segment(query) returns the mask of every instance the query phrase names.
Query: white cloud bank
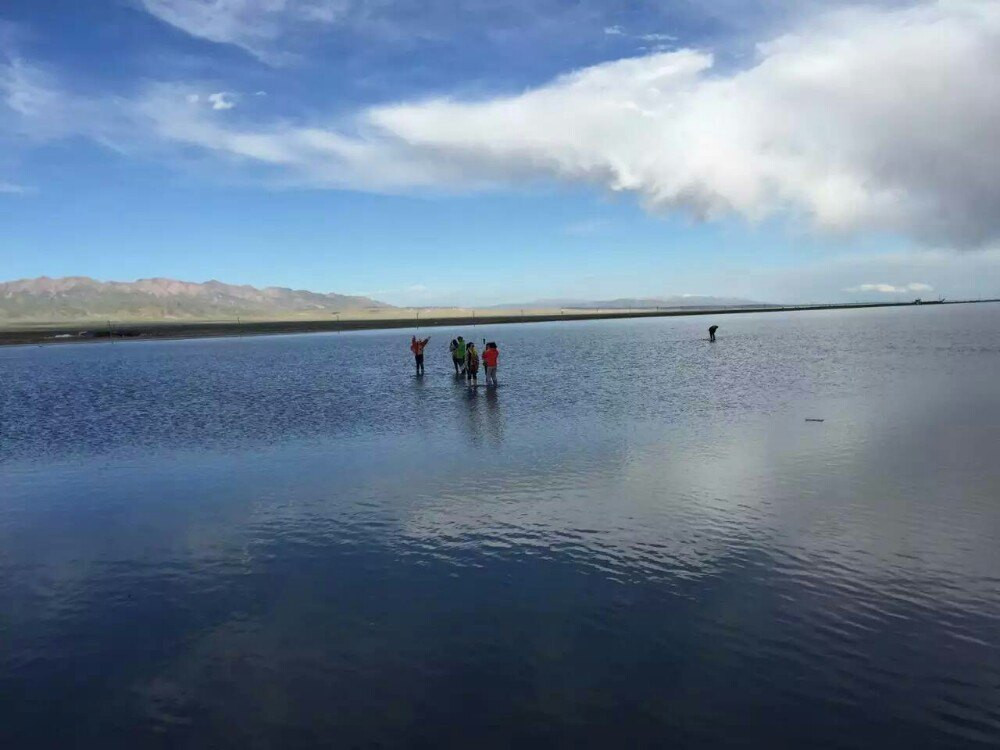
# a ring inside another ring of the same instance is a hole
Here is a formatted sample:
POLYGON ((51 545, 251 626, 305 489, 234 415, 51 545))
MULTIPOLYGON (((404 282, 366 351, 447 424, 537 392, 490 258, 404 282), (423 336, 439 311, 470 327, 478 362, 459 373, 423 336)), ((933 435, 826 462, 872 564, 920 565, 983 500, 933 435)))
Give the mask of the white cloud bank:
POLYGON ((587 68, 520 95, 470 103, 445 99, 374 109, 365 115, 378 131, 406 143, 413 150, 453 163, 479 178, 514 181, 537 175, 596 183, 613 190, 634 192, 653 210, 683 209, 707 218, 736 213, 755 221, 783 211, 799 214, 819 228, 837 230, 882 229, 963 245, 981 244, 1000 236, 1000 149, 995 148, 1000 115, 1000 3, 977 0, 944 0, 901 10, 860 9, 824 16, 803 29, 760 46, 757 64, 734 74, 715 73, 711 54, 687 50, 613 62, 587 68))
POLYGON ((851 293, 868 293, 872 292, 892 294, 903 294, 913 292, 920 292, 933 291, 933 287, 928 284, 915 282, 904 285, 894 285, 886 283, 867 283, 844 289, 843 291, 851 293))
MULTIPOLYGON (((84 102, 43 89, 23 66, 6 91, 0 69, 0 95, 25 118, 43 119, 50 130, 73 129, 112 144, 195 147, 241 164, 267 166, 269 177, 285 184, 377 190, 424 188, 459 190, 551 180, 592 185, 634 194, 652 211, 686 211, 702 219, 738 215, 752 221, 788 214, 824 231, 893 231, 929 243, 970 248, 1000 241, 1000 151, 996 145, 1000 123, 1000 1, 943 0, 897 9, 862 8, 819 16, 790 33, 759 46, 758 60, 738 72, 716 71, 711 53, 689 49, 615 61, 579 70, 522 93, 470 102, 449 98, 373 107, 339 123, 234 119, 225 107, 184 107, 186 97, 208 93, 180 84, 157 84, 129 101, 84 102)), ((205 14, 205 34, 235 39, 246 31, 212 21, 217 8, 298 8, 300 13, 335 13, 334 4, 268 0, 145 0, 163 13, 205 14)))

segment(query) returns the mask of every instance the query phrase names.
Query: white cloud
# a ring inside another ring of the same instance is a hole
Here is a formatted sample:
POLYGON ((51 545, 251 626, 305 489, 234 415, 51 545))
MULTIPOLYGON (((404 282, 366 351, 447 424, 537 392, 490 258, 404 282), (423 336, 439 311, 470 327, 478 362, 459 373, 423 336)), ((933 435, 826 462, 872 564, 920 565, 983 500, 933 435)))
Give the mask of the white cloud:
POLYGON ((26 195, 34 192, 34 189, 18 184, 8 182, 0 181, 0 194, 20 196, 26 195))
POLYGON ((374 109, 367 114, 372 125, 418 152, 463 164, 465 172, 481 179, 516 181, 535 176, 587 182, 638 194, 653 211, 681 209, 709 218, 735 213, 755 221, 785 211, 799 214, 817 227, 831 230, 882 229, 972 246, 1000 236, 1000 149, 995 148, 1000 111, 1000 3, 977 0, 944 0, 898 10, 859 9, 821 17, 805 28, 760 46, 757 63, 732 75, 714 71, 711 54, 688 50, 612 62, 581 70, 523 94, 471 103, 444 99, 374 109))
POLYGON ((845 292, 854 293, 876 292, 890 294, 904 294, 912 292, 916 292, 933 291, 933 287, 925 283, 911 283, 904 285, 894 285, 886 283, 867 283, 844 289, 845 292))
POLYGON ((184 98, 189 104, 198 104, 203 102, 209 105, 211 109, 218 111, 233 109, 236 105, 236 95, 232 93, 223 91, 208 94, 194 93, 187 94, 184 98))
POLYGON ((670 34, 660 33, 631 34, 625 31, 623 27, 619 25, 604 27, 604 34, 614 36, 620 36, 632 38, 648 42, 674 42, 678 40, 678 37, 670 34))
MULTIPOLYGON (((200 148, 239 163, 267 167, 271 179, 286 184, 383 190, 406 186, 425 185, 432 182, 425 165, 414 160, 390 143, 345 135, 334 129, 315 126, 293 126, 281 121, 269 126, 239 127, 223 122, 201 107, 177 107, 189 94, 187 88, 179 85, 162 84, 151 87, 120 111, 120 122, 105 121, 105 129, 112 131, 114 140, 130 143, 136 131, 144 133, 150 148, 161 148, 179 145, 200 148)), ((458 178, 457 174, 447 178, 443 166, 436 174, 444 181, 458 178)))
MULTIPOLYGON (((952 246, 986 245, 1000 237, 1000 149, 995 148, 1000 113, 1000 3, 983 0, 943 0, 897 9, 862 8, 817 17, 791 33, 761 45, 754 65, 736 72, 716 71, 712 55, 689 49, 615 61, 579 70, 522 93, 468 102, 448 98, 373 107, 341 121, 219 123, 206 108, 177 106, 186 97, 212 95, 189 85, 158 84, 130 100, 86 101, 58 91, 24 65, 0 67, 0 94, 32 133, 81 132, 118 147, 196 147, 238 163, 267 167, 269 178, 289 184, 380 190, 427 188, 460 190, 552 180, 591 184, 637 195, 651 211, 686 211, 703 219, 735 214, 754 221, 775 215, 795 215, 818 229, 837 231, 889 231, 952 246)), ((147 4, 189 13, 246 10, 307 8, 290 0, 232 0, 232 4, 186 0, 147 0, 147 4)))
POLYGON ((212 110, 229 110, 236 106, 234 95, 228 92, 216 92, 208 95, 207 99, 211 104, 212 110))
POLYGON ((296 27, 320 24, 332 24, 341 18, 348 8, 349 0, 140 0, 147 11, 161 20, 194 36, 215 42, 232 44, 240 47, 266 62, 277 64, 286 61, 289 57, 274 49, 273 41, 296 27))
POLYGON ((570 223, 564 227, 563 231, 567 234, 577 236, 585 236, 592 235, 599 232, 608 226, 608 220, 597 218, 592 218, 570 223))
POLYGON ((9 111, 18 117, 38 123, 45 120, 50 114, 61 109, 63 103, 50 76, 40 69, 27 63, 21 59, 16 57, 6 61, 0 68, 0 99, 9 111))

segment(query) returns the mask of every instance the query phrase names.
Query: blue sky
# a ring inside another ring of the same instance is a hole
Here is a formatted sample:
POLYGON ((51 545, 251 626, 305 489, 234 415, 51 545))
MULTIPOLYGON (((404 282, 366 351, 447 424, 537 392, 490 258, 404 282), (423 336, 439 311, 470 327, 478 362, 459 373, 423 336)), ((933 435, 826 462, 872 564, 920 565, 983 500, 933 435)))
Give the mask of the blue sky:
POLYGON ((0 278, 81 275, 120 280, 157 276, 368 294, 399 305, 488 304, 536 299, 711 294, 787 302, 1000 294, 1000 164, 990 141, 1000 124, 996 70, 1000 23, 995 3, 961 0, 873 3, 859 9, 842 2, 595 2, 591 0, 404 1, 308 0, 6 0, 0 11, 0 278))

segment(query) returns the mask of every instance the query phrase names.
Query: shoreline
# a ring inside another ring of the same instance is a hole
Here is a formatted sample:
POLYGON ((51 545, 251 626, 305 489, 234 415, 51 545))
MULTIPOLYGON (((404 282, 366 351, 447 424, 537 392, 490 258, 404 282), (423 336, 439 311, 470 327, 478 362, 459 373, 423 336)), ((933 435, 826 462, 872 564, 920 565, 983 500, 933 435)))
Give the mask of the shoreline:
POLYGON ((829 304, 731 308, 687 308, 599 311, 576 309, 531 312, 527 314, 513 314, 509 312, 485 311, 480 315, 434 315, 431 309, 426 317, 365 318, 338 320, 279 320, 245 321, 111 322, 110 327, 94 323, 23 324, 0 330, 0 346, 132 341, 338 332, 345 331, 453 327, 523 323, 633 318, 713 316, 738 314, 826 310, 845 310, 893 307, 914 307, 999 302, 1000 298, 981 300, 935 301, 918 304, 907 302, 829 304))

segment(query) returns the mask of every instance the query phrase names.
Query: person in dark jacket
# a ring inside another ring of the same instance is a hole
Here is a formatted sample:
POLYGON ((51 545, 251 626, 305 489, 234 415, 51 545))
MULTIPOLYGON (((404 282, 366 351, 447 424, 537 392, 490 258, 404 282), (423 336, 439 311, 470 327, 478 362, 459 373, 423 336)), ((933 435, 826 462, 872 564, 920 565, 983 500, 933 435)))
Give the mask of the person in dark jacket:
POLYGON ((709 341, 713 342, 716 341, 716 334, 715 336, 716 330, 720 327, 717 325, 713 325, 709 327, 709 341))
POLYGON ((478 384, 478 372, 480 364, 480 360, 479 355, 473 343, 469 342, 466 348, 466 376, 470 384, 478 384))

